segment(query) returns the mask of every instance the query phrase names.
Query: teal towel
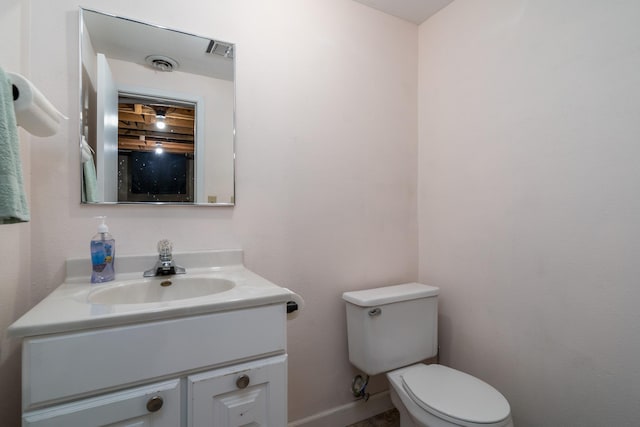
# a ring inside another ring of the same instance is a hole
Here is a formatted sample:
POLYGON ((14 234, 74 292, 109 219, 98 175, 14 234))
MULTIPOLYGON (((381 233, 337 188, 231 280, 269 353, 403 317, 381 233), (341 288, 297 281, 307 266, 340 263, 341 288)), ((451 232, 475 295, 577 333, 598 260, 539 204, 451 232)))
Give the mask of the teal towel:
POLYGON ((89 160, 83 163, 83 201, 89 203, 93 203, 97 202, 97 178, 95 165, 92 156, 89 160))
POLYGON ((30 221, 30 215, 26 197, 24 190, 19 141, 12 92, 12 84, 2 68, 0 68, 0 224, 5 224, 30 221))

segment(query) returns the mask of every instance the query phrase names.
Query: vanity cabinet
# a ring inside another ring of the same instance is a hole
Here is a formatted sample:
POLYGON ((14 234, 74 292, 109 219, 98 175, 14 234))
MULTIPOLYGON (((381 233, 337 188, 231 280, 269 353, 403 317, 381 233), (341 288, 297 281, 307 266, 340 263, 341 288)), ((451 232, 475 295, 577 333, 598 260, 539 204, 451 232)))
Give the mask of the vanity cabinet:
POLYGON ((280 427, 287 425, 287 404, 286 305, 282 303, 214 313, 79 331, 27 337, 23 343, 23 427, 88 427, 93 426, 126 427, 237 427, 241 426, 280 427))

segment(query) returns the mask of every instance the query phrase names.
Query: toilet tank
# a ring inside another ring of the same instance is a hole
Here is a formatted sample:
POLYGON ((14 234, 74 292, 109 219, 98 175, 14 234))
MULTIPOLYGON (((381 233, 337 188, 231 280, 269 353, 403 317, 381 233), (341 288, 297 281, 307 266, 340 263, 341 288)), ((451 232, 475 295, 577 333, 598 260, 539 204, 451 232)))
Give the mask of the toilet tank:
POLYGON ((373 375, 389 371, 424 360, 437 354, 437 296, 440 288, 416 283, 403 284, 359 291, 345 292, 342 297, 346 302, 347 328, 349 355, 350 362, 368 375, 373 375))

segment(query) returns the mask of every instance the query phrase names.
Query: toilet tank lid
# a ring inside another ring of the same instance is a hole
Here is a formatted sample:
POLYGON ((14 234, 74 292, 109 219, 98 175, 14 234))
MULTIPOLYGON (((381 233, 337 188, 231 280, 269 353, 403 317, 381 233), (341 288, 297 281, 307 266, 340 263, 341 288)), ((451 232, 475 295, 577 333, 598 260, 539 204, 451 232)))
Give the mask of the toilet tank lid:
POLYGON ((413 282, 415 283, 409 283, 357 291, 352 291, 343 293, 343 299, 348 302, 358 306, 369 307, 416 299, 437 296, 440 288, 413 282))

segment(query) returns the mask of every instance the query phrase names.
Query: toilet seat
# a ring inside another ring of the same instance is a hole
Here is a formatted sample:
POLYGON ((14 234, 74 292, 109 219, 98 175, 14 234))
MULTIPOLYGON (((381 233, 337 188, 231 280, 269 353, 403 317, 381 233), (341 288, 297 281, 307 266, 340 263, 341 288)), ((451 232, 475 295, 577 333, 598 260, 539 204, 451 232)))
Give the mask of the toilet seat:
POLYGON ((465 373, 437 364, 430 365, 418 364, 404 370, 400 376, 402 380, 403 387, 411 399, 423 409, 442 419, 467 425, 472 424, 494 424, 506 420, 510 415, 510 407, 503 395, 494 388, 483 381, 465 373))

